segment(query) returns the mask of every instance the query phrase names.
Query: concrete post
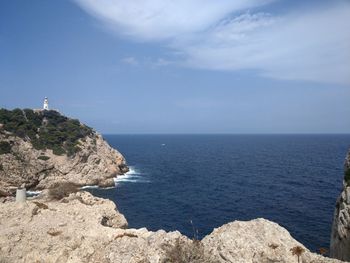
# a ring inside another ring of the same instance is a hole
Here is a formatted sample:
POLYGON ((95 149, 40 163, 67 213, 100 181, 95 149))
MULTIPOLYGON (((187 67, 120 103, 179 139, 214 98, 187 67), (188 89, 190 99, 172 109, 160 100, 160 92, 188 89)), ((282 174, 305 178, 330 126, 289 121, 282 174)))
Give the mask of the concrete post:
POLYGON ((26 200, 26 189, 24 188, 18 188, 16 191, 16 202, 25 202, 26 200))

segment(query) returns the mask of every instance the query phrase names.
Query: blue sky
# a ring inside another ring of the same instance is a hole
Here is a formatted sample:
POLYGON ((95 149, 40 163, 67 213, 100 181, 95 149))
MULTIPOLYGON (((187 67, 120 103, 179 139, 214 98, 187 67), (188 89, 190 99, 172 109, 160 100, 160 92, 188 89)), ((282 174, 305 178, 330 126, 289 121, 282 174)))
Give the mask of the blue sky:
POLYGON ((332 0, 309 1, 273 0, 143 0, 99 0, 54 1, 34 0, 2 0, 0 4, 0 107, 11 108, 19 107, 36 108, 41 107, 43 97, 49 97, 51 107, 57 108, 66 115, 79 119, 103 133, 350 133, 350 127, 350 36, 350 1, 332 0))

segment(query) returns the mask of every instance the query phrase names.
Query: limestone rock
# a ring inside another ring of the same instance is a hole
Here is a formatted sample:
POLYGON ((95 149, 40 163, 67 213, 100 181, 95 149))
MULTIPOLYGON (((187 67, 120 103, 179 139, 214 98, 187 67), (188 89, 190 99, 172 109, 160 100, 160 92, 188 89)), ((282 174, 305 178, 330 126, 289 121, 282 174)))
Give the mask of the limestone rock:
POLYGON ((277 224, 264 219, 257 219, 247 222, 237 221, 226 224, 215 230, 209 235, 202 240, 205 248, 205 253, 214 256, 217 262, 254 263, 271 263, 275 262, 284 263, 298 263, 298 257, 293 254, 293 249, 298 248, 303 252, 300 256, 300 262, 307 263, 315 262, 319 263, 334 262, 340 262, 340 261, 323 257, 319 255, 312 253, 300 243, 291 237, 288 231, 277 224))
POLYGON ((95 197, 85 192, 79 192, 70 195, 60 201, 50 201, 44 196, 20 204, 9 201, 0 204, 0 262, 39 262, 51 263, 52 262, 85 263, 91 262, 108 263, 112 262, 119 263, 210 263, 230 262, 239 263, 273 263, 298 263, 297 257, 290 250, 298 246, 305 250, 300 259, 304 263, 336 263, 340 261, 323 257, 310 252, 301 244, 292 238, 288 232, 277 224, 263 219, 258 219, 246 222, 236 221, 225 225, 215 230, 201 241, 189 239, 177 231, 173 232, 166 232, 162 230, 152 232, 144 228, 138 229, 125 229, 127 223, 123 215, 117 212, 115 205, 112 201, 95 197))
POLYGON ((124 216, 117 211, 115 205, 112 201, 94 197, 90 194, 86 192, 80 192, 75 194, 71 194, 66 200, 48 202, 45 198, 35 199, 24 204, 20 204, 12 202, 7 202, 0 205, 0 262, 89 262, 93 255, 104 253, 104 249, 114 238, 117 228, 119 229, 127 227, 127 222, 124 216), (114 223, 107 227, 102 224, 103 219, 114 223))
POLYGON ((2 194, 11 191, 24 184, 27 189, 38 190, 49 188, 56 183, 67 181, 74 183, 81 186, 90 185, 98 185, 103 187, 114 186, 114 182, 113 177, 123 174, 128 171, 125 159, 118 151, 110 147, 100 134, 96 133, 81 140, 79 146, 81 150, 71 157, 64 155, 60 156, 53 154, 52 150, 36 150, 30 142, 13 135, 6 132, 0 132, 0 141, 9 142, 11 145, 11 153, 0 154, 0 189, 2 194))
MULTIPOLYGON (((330 247, 330 256, 338 259, 350 261, 350 188, 344 180, 343 186, 343 190, 337 200, 333 220, 330 247)), ((350 150, 345 160, 344 169, 345 173, 350 171, 350 150)))

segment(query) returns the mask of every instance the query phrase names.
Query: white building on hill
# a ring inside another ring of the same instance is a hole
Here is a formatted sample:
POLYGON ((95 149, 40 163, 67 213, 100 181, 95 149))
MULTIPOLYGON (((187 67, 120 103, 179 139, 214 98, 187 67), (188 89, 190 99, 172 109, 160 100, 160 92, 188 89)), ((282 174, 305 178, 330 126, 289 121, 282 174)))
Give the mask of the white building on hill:
POLYGON ((49 110, 49 104, 48 99, 49 98, 45 97, 43 105, 43 110, 49 110))
POLYGON ((47 97, 44 98, 43 107, 40 109, 34 109, 34 112, 50 111, 53 111, 60 112, 56 109, 50 109, 49 106, 49 102, 47 97))

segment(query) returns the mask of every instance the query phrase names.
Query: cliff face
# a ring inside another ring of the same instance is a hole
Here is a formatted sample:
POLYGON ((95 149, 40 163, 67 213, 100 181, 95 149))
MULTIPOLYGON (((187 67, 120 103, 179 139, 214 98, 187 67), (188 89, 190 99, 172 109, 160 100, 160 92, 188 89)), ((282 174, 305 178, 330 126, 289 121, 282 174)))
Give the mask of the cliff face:
POLYGON ((331 257, 343 260, 350 261, 350 181, 350 150, 345 160, 344 170, 345 174, 343 186, 343 190, 337 200, 334 215, 332 229, 330 247, 330 255, 331 257))
POLYGON ((72 120, 57 113, 35 113, 27 110, 26 118, 22 121, 18 115, 9 120, 8 113, 1 121, 5 122, 0 125, 0 195, 12 192, 18 187, 25 185, 26 189, 37 190, 49 188, 55 184, 64 181, 68 181, 76 184, 80 186, 89 185, 98 185, 103 187, 114 186, 114 182, 113 177, 129 171, 124 158, 117 150, 112 148, 103 140, 102 136, 91 129, 75 120, 72 120), (32 114, 32 120, 28 115, 32 114))
POLYGON ((44 197, 40 197, 27 201, 26 204, 9 201, 0 204, 0 262, 59 262, 84 263, 93 262, 108 263, 112 262, 119 263, 227 263, 231 262, 240 263, 295 263, 299 262, 308 263, 336 263, 340 261, 323 257, 310 252, 301 244, 292 238, 287 230, 275 223, 262 219, 258 219, 246 222, 236 221, 225 225, 215 230, 201 241, 197 240, 191 240, 177 231, 173 232, 166 232, 162 230, 154 232, 144 229, 124 229, 127 225, 125 218, 117 211, 112 201, 94 197, 86 192, 73 193, 59 201, 50 201, 44 197))

